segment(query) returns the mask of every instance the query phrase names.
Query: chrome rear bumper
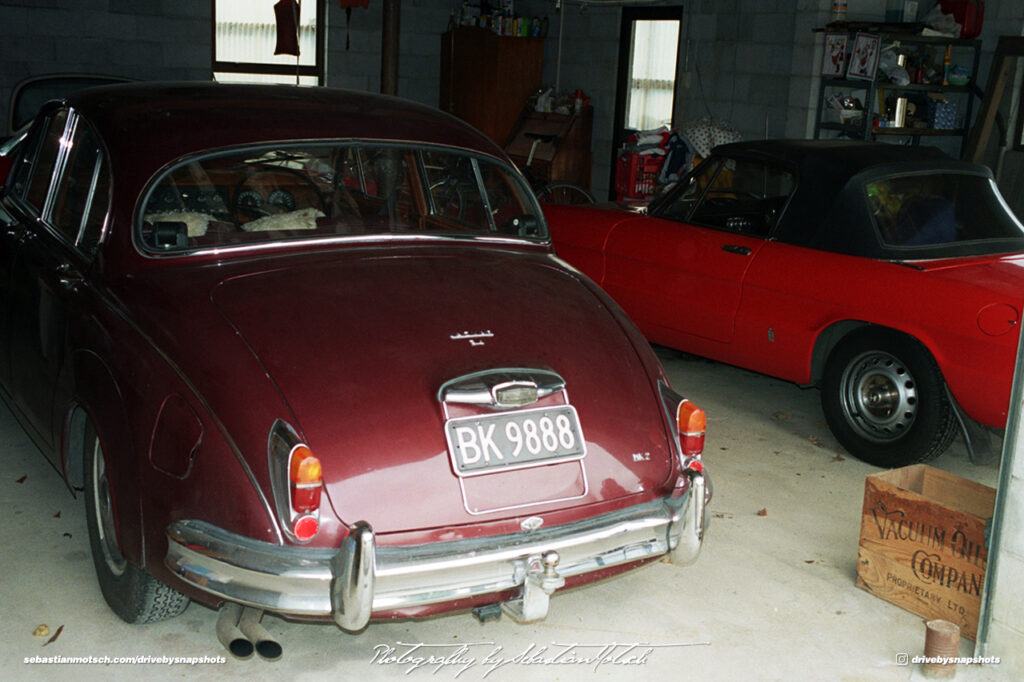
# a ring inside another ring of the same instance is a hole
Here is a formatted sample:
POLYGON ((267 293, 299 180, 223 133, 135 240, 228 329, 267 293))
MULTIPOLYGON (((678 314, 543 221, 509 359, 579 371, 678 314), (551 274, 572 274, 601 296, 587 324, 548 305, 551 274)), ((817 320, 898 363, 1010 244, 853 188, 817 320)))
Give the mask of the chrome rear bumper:
MULTIPOLYGON (((183 581, 222 599, 293 616, 332 616, 343 629, 357 631, 366 625, 373 613, 446 602, 521 588, 528 593, 532 584, 561 585, 555 580, 668 554, 678 563, 691 563, 699 554, 706 524, 705 506, 710 499, 710 486, 702 473, 688 472, 684 484, 668 497, 576 522, 512 534, 414 546, 376 546, 374 532, 367 523, 356 523, 339 550, 282 546, 248 539, 201 521, 185 520, 169 525, 166 566, 183 581)), ((533 591, 538 600, 530 612, 543 618, 547 605, 546 598, 533 591)))

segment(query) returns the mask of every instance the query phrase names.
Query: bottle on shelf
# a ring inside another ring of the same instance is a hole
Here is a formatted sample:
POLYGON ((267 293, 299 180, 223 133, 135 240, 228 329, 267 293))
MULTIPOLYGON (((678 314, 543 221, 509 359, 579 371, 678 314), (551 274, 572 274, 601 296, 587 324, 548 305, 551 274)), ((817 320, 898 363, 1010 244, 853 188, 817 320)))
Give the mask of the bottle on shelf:
POLYGON ((847 0, 835 0, 832 2, 831 21, 834 22, 839 22, 846 21, 847 15, 847 0))

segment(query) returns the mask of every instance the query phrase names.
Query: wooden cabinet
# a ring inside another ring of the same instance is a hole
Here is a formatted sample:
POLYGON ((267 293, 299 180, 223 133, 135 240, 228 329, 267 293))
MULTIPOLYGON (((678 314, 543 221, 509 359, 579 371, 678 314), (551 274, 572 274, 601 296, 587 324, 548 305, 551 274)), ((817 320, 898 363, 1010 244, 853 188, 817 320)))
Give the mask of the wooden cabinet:
POLYGON ((524 167, 535 139, 529 135, 551 136, 551 141, 538 142, 530 169, 534 178, 539 181, 551 182, 556 181, 571 182, 590 190, 592 160, 591 147, 593 110, 591 106, 584 106, 578 111, 570 114, 544 113, 524 109, 505 147, 506 152, 520 168, 524 167))
POLYGON ((539 90, 542 84, 543 38, 499 36, 486 29, 474 27, 458 27, 442 35, 441 63, 440 108, 471 124, 499 145, 504 145, 511 134, 528 96, 539 90))

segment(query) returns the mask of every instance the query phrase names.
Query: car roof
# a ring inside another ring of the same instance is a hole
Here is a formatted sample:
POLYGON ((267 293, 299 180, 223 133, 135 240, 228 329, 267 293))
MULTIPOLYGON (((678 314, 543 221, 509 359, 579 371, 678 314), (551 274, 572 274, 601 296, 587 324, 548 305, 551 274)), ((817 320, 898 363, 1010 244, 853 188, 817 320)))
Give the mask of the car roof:
POLYGON ((68 93, 87 88, 116 83, 133 82, 134 79, 120 76, 88 73, 51 73, 25 78, 15 84, 9 100, 8 111, 7 135, 12 135, 28 126, 35 117, 41 106, 50 100, 62 97, 68 93))
POLYGON ((855 140, 758 140, 717 146, 711 156, 754 160, 790 168, 797 178, 797 185, 772 234, 773 238, 787 243, 871 258, 898 258, 903 256, 879 242, 866 201, 865 182, 901 174, 948 172, 969 173, 993 177, 989 168, 953 159, 936 147, 899 145, 855 140))
POLYGON ((207 82, 147 83, 111 85, 85 89, 68 95, 64 101, 90 121, 104 140, 114 165, 131 166, 121 169, 148 177, 156 170, 178 157, 217 148, 282 140, 340 139, 367 139, 449 145, 505 159, 503 152, 493 142, 465 123, 434 108, 396 97, 321 87, 278 85, 230 84, 207 82))
POLYGON ((726 156, 750 158, 765 161, 782 162, 800 170, 802 175, 809 177, 826 170, 830 175, 850 177, 867 169, 894 163, 923 162, 949 160, 949 156, 936 147, 895 145, 857 140, 816 140, 777 139, 739 142, 718 146, 713 152, 726 156))

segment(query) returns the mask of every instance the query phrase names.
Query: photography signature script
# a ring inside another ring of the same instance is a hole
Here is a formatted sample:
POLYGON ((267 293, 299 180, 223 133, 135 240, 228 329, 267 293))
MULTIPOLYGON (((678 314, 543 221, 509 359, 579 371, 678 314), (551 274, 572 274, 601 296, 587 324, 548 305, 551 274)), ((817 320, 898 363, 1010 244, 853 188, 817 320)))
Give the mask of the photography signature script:
POLYGON ((439 644, 397 642, 393 644, 379 644, 374 647, 371 664, 403 667, 406 675, 420 669, 426 669, 435 674, 447 668, 456 671, 455 678, 471 669, 479 667, 485 670, 483 678, 506 666, 585 666, 596 670, 604 666, 638 666, 646 664, 656 649, 709 646, 710 642, 659 644, 640 642, 614 642, 603 644, 561 643, 552 642, 546 645, 530 644, 519 653, 507 652, 505 647, 494 642, 479 642, 439 644))

